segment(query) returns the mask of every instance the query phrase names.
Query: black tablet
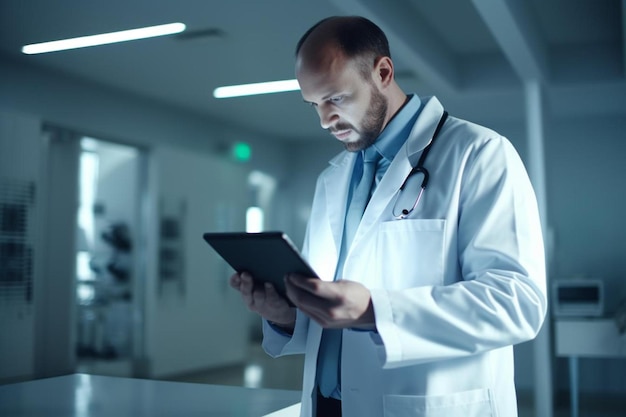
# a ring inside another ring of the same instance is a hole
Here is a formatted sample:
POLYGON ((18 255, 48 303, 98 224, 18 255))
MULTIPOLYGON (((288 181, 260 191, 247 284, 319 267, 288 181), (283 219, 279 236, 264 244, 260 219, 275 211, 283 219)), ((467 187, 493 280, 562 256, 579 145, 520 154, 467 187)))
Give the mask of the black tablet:
POLYGON ((289 273, 295 273, 309 277, 318 277, 315 272, 301 256, 297 248, 284 232, 262 232, 256 233, 234 232, 223 232, 221 233, 204 233, 203 238, 236 272, 249 272, 258 281, 272 283, 279 293, 285 297, 284 276, 289 273))

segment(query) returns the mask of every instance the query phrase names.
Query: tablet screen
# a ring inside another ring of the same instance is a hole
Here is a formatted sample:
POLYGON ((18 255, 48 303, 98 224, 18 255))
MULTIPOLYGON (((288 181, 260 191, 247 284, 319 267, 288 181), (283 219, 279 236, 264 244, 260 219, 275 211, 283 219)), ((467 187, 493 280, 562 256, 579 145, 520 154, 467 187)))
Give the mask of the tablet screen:
POLYGON ((301 256, 297 248, 284 232, 264 232, 256 233, 234 232, 223 232, 221 233, 205 233, 203 236, 206 242, 237 272, 249 272, 255 280, 262 282, 271 282, 282 296, 285 296, 284 276, 289 273, 295 273, 309 277, 318 277, 315 272, 301 256))

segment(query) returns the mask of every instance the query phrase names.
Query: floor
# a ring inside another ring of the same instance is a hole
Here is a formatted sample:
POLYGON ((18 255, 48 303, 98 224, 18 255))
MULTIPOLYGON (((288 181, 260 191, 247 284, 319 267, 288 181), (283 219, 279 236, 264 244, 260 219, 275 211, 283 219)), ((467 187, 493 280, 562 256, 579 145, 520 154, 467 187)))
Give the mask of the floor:
MULTIPOLYGON (((249 362, 243 365, 227 367, 170 378, 172 380, 186 382, 242 386, 253 388, 264 388, 300 390, 302 386, 301 382, 302 378, 303 360, 302 356, 291 356, 272 359, 263 352, 259 343, 255 343, 250 346, 249 362)), ((579 406, 579 417, 626 417, 626 396, 610 397, 604 398, 581 396, 579 406)), ((532 396, 519 393, 519 417, 540 417, 534 414, 532 396)), ((569 397, 566 393, 555 398, 555 412, 553 417, 570 417, 569 397)))

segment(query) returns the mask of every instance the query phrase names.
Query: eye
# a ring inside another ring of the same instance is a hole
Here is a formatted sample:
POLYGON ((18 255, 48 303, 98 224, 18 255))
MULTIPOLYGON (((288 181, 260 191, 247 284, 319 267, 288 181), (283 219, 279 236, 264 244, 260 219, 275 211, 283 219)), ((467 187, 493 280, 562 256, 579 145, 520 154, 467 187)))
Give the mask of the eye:
POLYGON ((329 98, 329 100, 328 101, 334 104, 336 104, 341 103, 344 99, 345 96, 336 96, 329 98))

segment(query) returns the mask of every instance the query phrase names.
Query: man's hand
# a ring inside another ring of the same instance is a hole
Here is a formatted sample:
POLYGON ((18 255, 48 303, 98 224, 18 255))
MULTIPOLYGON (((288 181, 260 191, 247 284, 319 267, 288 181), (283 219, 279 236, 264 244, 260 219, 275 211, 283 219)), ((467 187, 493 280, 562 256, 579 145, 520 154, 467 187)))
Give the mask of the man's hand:
POLYGON ((266 283, 262 286, 255 286, 253 277, 249 274, 245 272, 241 274, 236 273, 231 276, 229 280, 230 286, 239 291, 244 302, 249 310, 257 313, 267 320, 289 331, 293 330, 295 324, 296 314, 296 310, 287 303, 286 299, 280 296, 272 284, 266 283))
POLYGON ((285 278, 288 298, 305 314, 325 328, 354 328, 375 329, 375 318, 369 290, 361 284, 353 281, 343 280, 329 282, 316 278, 310 278, 292 274, 285 278))

